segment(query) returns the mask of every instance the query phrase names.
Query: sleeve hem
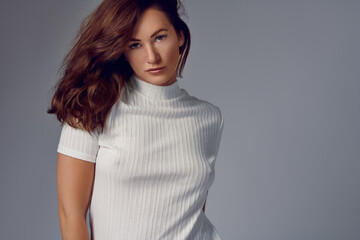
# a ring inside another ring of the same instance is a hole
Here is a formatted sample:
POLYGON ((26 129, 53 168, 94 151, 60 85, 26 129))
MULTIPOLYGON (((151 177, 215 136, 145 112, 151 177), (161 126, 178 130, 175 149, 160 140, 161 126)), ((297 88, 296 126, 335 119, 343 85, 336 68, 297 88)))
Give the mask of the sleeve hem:
POLYGON ((73 157, 82 160, 94 163, 96 162, 96 156, 94 156, 87 154, 83 153, 67 148, 59 146, 58 145, 57 152, 71 157, 73 157))

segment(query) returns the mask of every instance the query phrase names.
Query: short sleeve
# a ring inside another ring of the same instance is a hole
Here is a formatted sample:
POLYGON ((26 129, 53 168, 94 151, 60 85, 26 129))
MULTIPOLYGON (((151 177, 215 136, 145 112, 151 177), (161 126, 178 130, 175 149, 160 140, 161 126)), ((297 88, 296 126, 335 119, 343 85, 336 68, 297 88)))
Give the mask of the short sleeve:
POLYGON ((65 122, 62 126, 62 129, 58 145, 57 152, 69 156, 79 159, 95 163, 97 154, 99 148, 98 141, 98 137, 99 135, 97 131, 93 131, 91 136, 86 130, 74 128, 69 125, 65 122))

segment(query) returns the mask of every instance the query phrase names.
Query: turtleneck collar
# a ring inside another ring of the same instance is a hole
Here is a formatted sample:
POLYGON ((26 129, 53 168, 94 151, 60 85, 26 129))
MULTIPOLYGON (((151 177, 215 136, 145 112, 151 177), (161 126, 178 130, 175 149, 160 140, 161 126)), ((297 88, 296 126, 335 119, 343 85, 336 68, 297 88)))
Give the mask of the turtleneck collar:
POLYGON ((180 88, 177 80, 173 83, 171 85, 163 86, 155 85, 144 81, 137 78, 134 73, 129 79, 129 83, 130 87, 146 96, 150 97, 151 98, 163 100, 170 99, 178 97, 181 93, 181 88, 180 88))

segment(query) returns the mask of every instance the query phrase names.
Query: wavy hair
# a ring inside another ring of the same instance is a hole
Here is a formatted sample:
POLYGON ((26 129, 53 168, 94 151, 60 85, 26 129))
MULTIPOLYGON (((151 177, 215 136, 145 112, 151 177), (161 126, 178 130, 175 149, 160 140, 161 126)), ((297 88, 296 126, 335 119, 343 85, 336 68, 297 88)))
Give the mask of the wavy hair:
POLYGON ((119 98, 122 87, 133 73, 131 66, 125 61, 124 52, 131 38, 135 24, 143 12, 150 7, 154 7, 164 12, 173 26, 177 33, 183 32, 185 40, 183 45, 179 49, 180 58, 176 71, 178 76, 182 77, 182 73, 190 48, 191 37, 187 24, 181 19, 179 10, 184 8, 180 0, 103 0, 101 4, 82 21, 78 32, 69 51, 64 58, 60 67, 61 77, 54 87, 54 94, 51 101, 51 106, 47 109, 47 113, 56 115, 61 124, 67 123, 74 128, 79 128, 91 132, 97 128, 103 131, 107 117, 112 107, 119 98))

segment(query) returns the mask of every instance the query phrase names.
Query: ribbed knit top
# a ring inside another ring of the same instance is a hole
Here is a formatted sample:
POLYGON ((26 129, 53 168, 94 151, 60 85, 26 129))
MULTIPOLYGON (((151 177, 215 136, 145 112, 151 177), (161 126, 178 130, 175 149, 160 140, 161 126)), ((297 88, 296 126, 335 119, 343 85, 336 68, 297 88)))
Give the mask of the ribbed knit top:
POLYGON ((205 240, 220 240, 218 232, 202 210, 208 191, 214 180, 215 174, 215 163, 220 143, 224 120, 223 116, 218 107, 208 102, 189 95, 186 90, 179 87, 178 80, 167 86, 157 86, 139 79, 133 75, 122 88, 120 97, 111 110, 103 132, 93 131, 92 136, 84 130, 72 128, 67 123, 63 124, 57 152, 86 161, 95 163, 95 174, 89 210, 91 233, 93 240, 205 240))

